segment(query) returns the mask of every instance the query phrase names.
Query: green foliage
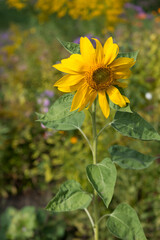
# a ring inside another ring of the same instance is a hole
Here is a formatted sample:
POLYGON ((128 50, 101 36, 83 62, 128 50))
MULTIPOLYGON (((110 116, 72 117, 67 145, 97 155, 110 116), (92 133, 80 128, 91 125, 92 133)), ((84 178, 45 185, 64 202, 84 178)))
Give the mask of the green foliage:
POLYGON ((145 155, 139 152, 134 150, 127 147, 115 145, 114 145, 109 148, 109 151, 111 155, 112 161, 117 164, 121 167, 125 169, 143 169, 149 167, 155 159, 156 158, 146 155, 145 155))
POLYGON ((144 120, 141 116, 134 112, 135 113, 119 112, 119 110, 116 114, 114 119, 112 123, 111 122, 112 127, 118 131, 125 136, 127 136, 143 140, 160 140, 160 136, 150 124, 144 120))
POLYGON ((13 218, 11 223, 7 231, 7 238, 12 240, 15 239, 25 239, 33 237, 34 233, 34 229, 36 229, 37 225, 36 223, 35 210, 33 207, 28 207, 30 206, 26 207, 21 211, 16 213, 13 218))
POLYGON ((93 187, 98 193, 104 202, 107 208, 108 207, 113 195, 115 183, 116 181, 116 175, 117 175, 115 166, 109 158, 105 158, 102 162, 96 164, 92 164, 88 165, 86 169, 88 178, 91 183, 93 187))
POLYGON ((134 58, 135 62, 136 61, 139 51, 134 51, 136 52, 120 52, 117 57, 118 58, 123 57, 134 58))
MULTIPOLYGON (((1 66, 0 71, 1 78, 0 109, 1 126, 0 143, 0 194, 5 198, 13 194, 20 193, 32 188, 36 189, 40 189, 48 188, 48 183, 56 185, 60 185, 60 179, 68 179, 73 178, 80 182, 83 186, 88 187, 83 168, 91 162, 91 156, 88 148, 85 142, 77 131, 65 132, 48 131, 47 129, 43 129, 35 122, 36 116, 32 114, 36 111, 43 113, 37 103, 37 99, 44 89, 53 89, 52 82, 59 78, 59 75, 54 73, 51 67, 57 60, 57 56, 60 60, 66 53, 55 40, 55 36, 72 41, 75 37, 91 33, 100 35, 101 29, 96 21, 80 23, 70 20, 66 18, 60 19, 53 17, 52 21, 40 26, 36 25, 33 19, 25 18, 16 11, 14 15, 18 18, 18 22, 24 27, 23 21, 27 22, 28 30, 12 27, 8 30, 10 43, 6 43, 5 47, 1 50, 0 62, 1 66), (77 138, 77 145, 71 142, 72 137, 77 138), (33 21, 34 25, 30 23, 33 21)), ((160 61, 160 37, 158 29, 160 24, 154 23, 154 19, 148 19, 152 27, 150 30, 146 20, 142 21, 132 15, 131 22, 117 28, 118 31, 113 34, 120 44, 120 49, 127 52, 137 49, 141 49, 136 66, 132 69, 133 73, 130 79, 129 87, 126 90, 132 105, 132 109, 140 112, 141 116, 153 125, 159 133, 160 127, 159 117, 160 113, 159 103, 160 89, 160 74, 158 61, 160 61), (148 92, 152 94, 151 100, 146 99, 145 94, 148 92)), ((114 132, 112 128, 107 128, 103 135, 99 136, 98 155, 102 157, 101 159, 107 155, 106 150, 113 144, 121 144, 133 147, 146 154, 157 156, 157 161, 148 168, 142 171, 118 169, 119 172, 114 197, 109 207, 113 210, 118 203, 124 200, 132 205, 140 215, 148 239, 160 240, 160 234, 159 229, 160 225, 159 198, 160 193, 159 186, 159 178, 160 172, 158 155, 159 153, 159 142, 138 142, 133 139, 121 136, 118 132, 114 132)), ((51 220, 48 227, 46 222, 45 228, 40 225, 34 239, 52 239, 54 235, 57 236, 57 231, 63 232, 65 228, 63 222, 56 221, 57 217, 51 220), (41 231, 41 237, 37 236, 41 231), (43 227, 44 233, 41 230, 43 227)), ((81 239, 84 235, 89 239, 89 230, 83 222, 85 216, 79 215, 79 224, 76 216, 71 220, 77 228, 75 235, 70 238, 76 238, 81 239)), ((86 120, 83 125, 83 129, 90 139, 91 133, 90 119, 86 115, 86 120)), ((98 130, 104 125, 104 121, 98 109, 97 126, 98 130)), ((103 230, 101 233, 101 239, 106 239, 110 240, 114 238, 103 230)), ((11 14, 6 14, 2 7, 1 11, 7 20, 8 27, 11 14)), ((104 211, 103 207, 100 203, 99 209, 102 213, 104 211)), ((112 121, 113 113, 111 113, 110 120, 112 121)), ((54 100, 58 97, 55 92, 54 100)), ((65 215, 65 222, 69 221, 65 215)), ((4 17, 2 17, 3 25, 4 27, 4 17)))
POLYGON ((111 233, 117 237, 123 240, 146 240, 144 233, 137 215, 134 209, 132 208, 127 204, 121 203, 123 204, 118 205, 118 207, 110 215, 107 221, 107 226, 111 233))
POLYGON ((84 209, 88 207, 92 199, 92 195, 86 192, 81 189, 81 185, 77 182, 73 180, 69 180, 64 183, 61 186, 57 194, 48 204, 46 208, 48 211, 59 212, 72 211, 80 209, 84 209))
POLYGON ((43 211, 45 210, 35 209, 35 207, 27 206, 28 207, 24 207, 20 210, 15 209, 17 208, 11 207, 7 208, 5 212, 1 214, 0 221, 1 226, 0 233, 0 239, 3 240, 28 240, 32 239, 39 240, 43 239, 46 240, 59 240, 64 238, 66 230, 66 224, 62 221, 53 219, 53 215, 52 218, 43 211))
POLYGON ((67 51, 72 54, 80 54, 80 45, 75 43, 63 41, 58 39, 58 40, 67 51))
POLYGON ((72 94, 66 94, 62 96, 56 101, 45 115, 43 114, 38 114, 39 120, 44 126, 50 128, 58 130, 73 130, 81 127, 82 124, 84 120, 85 116, 84 112, 72 111, 70 111, 72 102, 74 95, 72 94))

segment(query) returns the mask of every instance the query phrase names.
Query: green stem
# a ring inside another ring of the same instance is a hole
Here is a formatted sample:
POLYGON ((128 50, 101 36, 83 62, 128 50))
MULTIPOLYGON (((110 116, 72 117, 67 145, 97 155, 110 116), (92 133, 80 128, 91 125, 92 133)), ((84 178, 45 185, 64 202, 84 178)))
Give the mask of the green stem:
MULTIPOLYGON (((93 151, 93 164, 96 164, 97 162, 97 138, 96 121, 96 100, 95 100, 92 106, 92 118, 93 134, 93 149, 92 147, 93 151)), ((94 225, 94 240, 99 240, 99 236, 98 221, 98 201, 97 203, 98 199, 97 192, 94 190, 94 219, 95 224, 94 225)))

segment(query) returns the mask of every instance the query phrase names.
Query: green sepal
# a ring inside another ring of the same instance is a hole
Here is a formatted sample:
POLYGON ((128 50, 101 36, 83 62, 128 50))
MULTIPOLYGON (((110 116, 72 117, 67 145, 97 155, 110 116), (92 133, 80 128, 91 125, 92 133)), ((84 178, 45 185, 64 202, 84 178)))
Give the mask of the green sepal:
POLYGON ((138 217, 136 211, 127 204, 123 203, 119 205, 118 206, 110 215, 107 221, 107 226, 110 232, 115 236, 123 240, 147 240, 144 233, 143 229, 141 225, 138 217))
POLYGON ((138 170, 143 169, 149 167, 156 158, 151 156, 145 155, 139 152, 124 146, 123 146, 114 145, 109 148, 109 153, 111 154, 111 158, 114 163, 118 164, 121 168, 126 169, 134 169, 138 170))
POLYGON ((46 114, 37 114, 38 118, 38 122, 39 120, 45 127, 54 129, 59 130, 73 130, 79 128, 83 123, 85 116, 85 115, 83 111, 79 112, 77 110, 75 111, 70 111, 72 102, 74 95, 72 94, 64 94, 64 95, 59 98, 59 99, 55 101, 46 114))
POLYGON ((61 212, 74 211, 79 209, 83 209, 87 208, 92 200, 92 196, 91 194, 86 192, 81 189, 81 185, 77 182, 73 180, 69 180, 64 183, 61 186, 58 192, 54 198, 49 202, 46 208, 46 210, 56 212, 61 212))
POLYGON ((152 126, 141 117, 141 116, 134 112, 133 113, 123 112, 117 111, 114 118, 113 122, 111 124, 112 127, 123 135, 137 139, 144 140, 144 141, 155 140, 160 141, 160 136, 152 126))
POLYGON ((61 44, 69 53, 74 54, 80 54, 80 45, 75 43, 63 41, 58 39, 58 40, 61 44))
POLYGON ((105 158, 102 162, 95 164, 91 164, 87 166, 86 170, 88 178, 93 187, 97 192, 102 199, 106 207, 108 208, 109 204, 110 203, 114 192, 114 188, 116 180, 117 173, 115 165, 113 163, 110 158, 105 158))

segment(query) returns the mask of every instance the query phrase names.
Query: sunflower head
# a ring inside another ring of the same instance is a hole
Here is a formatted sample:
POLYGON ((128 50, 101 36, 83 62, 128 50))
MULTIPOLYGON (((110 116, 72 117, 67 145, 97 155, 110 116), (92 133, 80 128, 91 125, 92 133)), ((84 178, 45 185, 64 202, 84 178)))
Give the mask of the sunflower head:
POLYGON ((99 104, 103 113, 106 118, 108 118, 110 111, 108 101, 106 95, 107 94, 111 101, 121 107, 125 107, 129 101, 127 97, 121 94, 117 87, 121 87, 123 88, 127 86, 123 81, 129 77, 131 73, 130 68, 135 64, 135 60, 131 58, 124 57, 116 58, 119 52, 119 48, 117 44, 113 43, 112 37, 108 38, 103 47, 99 41, 100 40, 94 39, 96 42, 96 47, 95 49, 90 41, 87 37, 81 37, 80 42, 80 54, 73 54, 68 58, 62 60, 60 64, 52 65, 57 69, 67 74, 55 83, 59 90, 63 92, 71 92, 76 91, 75 95, 72 102, 71 111, 78 109, 78 111, 83 110, 86 106, 90 107, 98 94, 99 104))

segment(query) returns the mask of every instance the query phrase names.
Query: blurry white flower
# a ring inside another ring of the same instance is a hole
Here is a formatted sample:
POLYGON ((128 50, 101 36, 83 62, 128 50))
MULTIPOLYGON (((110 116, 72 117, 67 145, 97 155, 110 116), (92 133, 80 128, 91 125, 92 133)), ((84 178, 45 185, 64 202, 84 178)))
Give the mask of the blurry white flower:
POLYGON ((152 98, 152 94, 149 92, 148 91, 145 95, 145 97, 147 100, 151 100, 152 98))

